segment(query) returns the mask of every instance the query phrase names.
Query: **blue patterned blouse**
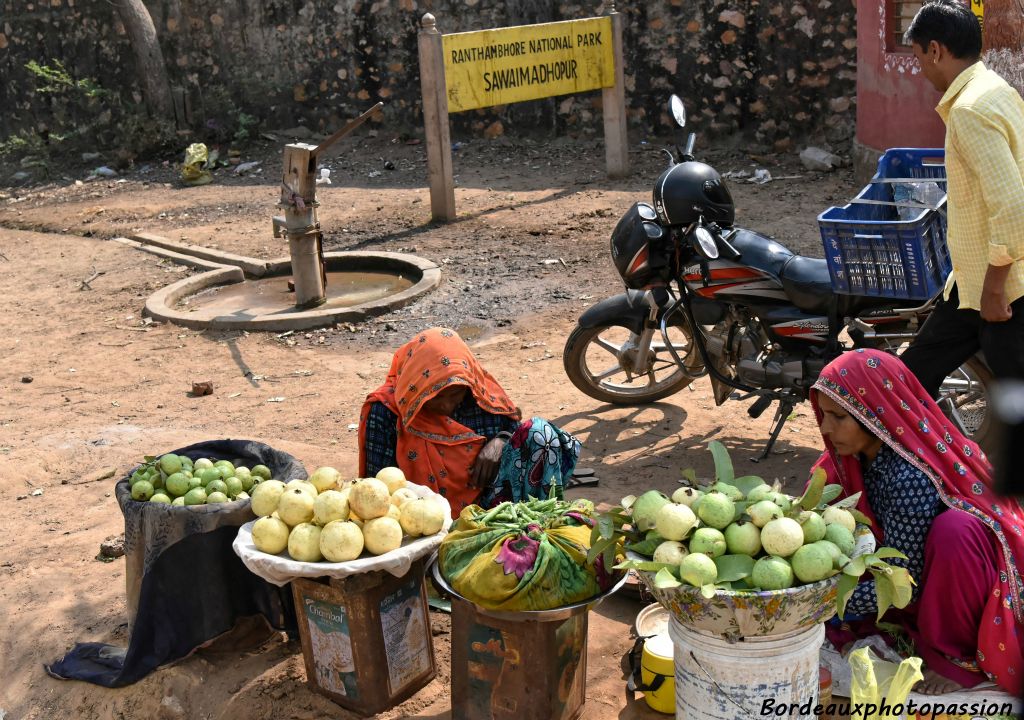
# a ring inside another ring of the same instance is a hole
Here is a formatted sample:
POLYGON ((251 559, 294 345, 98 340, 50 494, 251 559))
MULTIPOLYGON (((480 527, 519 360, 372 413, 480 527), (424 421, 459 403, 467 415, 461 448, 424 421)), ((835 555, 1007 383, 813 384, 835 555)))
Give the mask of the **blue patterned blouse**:
MULTIPOLYGON (((905 554, 909 560, 887 559, 892 565, 906 567, 917 584, 913 590, 913 600, 917 599, 921 589, 920 582, 925 562, 925 542, 934 518, 945 509, 937 491, 928 476, 883 443, 874 461, 863 473, 866 498, 883 532, 882 545, 895 548, 905 554)), ((859 583, 847 604, 846 619, 851 619, 849 615, 873 616, 877 614, 875 583, 871 580, 859 583)))
MULTIPOLYGON (((373 477, 383 467, 397 466, 396 454, 398 417, 381 402, 374 402, 367 415, 365 437, 366 471, 368 477, 373 477)), ((509 416, 488 413, 480 408, 471 394, 467 393, 466 397, 453 413, 452 418, 461 424, 489 440, 494 438, 500 431, 514 432, 520 423, 509 416)))

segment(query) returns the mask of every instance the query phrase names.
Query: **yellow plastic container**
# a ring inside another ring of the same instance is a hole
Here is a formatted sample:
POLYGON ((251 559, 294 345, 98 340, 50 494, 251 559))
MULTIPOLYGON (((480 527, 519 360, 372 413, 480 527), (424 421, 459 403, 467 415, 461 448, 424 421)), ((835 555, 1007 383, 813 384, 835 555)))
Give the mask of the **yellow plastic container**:
POLYGON ((645 687, 653 687, 660 676, 661 681, 655 690, 644 691, 644 696, 647 703, 653 710, 668 714, 675 714, 674 665, 674 649, 672 641, 667 632, 650 637, 644 641, 641 658, 641 681, 645 687))

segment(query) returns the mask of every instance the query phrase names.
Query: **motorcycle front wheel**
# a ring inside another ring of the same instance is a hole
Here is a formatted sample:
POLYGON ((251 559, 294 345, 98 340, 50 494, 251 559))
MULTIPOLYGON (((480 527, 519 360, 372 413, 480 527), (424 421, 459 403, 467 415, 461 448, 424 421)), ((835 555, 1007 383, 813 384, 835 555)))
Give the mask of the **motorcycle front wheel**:
MULTIPOLYGON (((694 381, 677 366, 659 331, 655 333, 647 360, 642 367, 632 367, 631 357, 639 336, 623 324, 608 323, 586 328, 577 326, 567 340, 563 355, 564 370, 573 385, 588 396, 603 402, 620 405, 638 405, 654 402, 674 394, 694 381)), ((673 346, 680 357, 685 359, 695 349, 689 327, 673 326, 668 331, 673 346)))

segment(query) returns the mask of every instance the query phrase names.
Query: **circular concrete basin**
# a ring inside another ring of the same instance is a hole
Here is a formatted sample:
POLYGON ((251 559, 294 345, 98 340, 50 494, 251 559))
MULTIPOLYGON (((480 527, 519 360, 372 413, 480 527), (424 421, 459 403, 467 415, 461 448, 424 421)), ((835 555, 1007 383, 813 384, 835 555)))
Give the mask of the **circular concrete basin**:
POLYGON ((286 259, 269 262, 263 277, 246 279, 241 268, 226 266, 186 278, 157 292, 147 300, 146 311, 150 316, 190 328, 235 329, 276 331, 300 330, 326 326, 339 322, 360 321, 406 305, 437 286, 440 281, 440 269, 433 263, 418 257, 401 253, 373 252, 333 252, 324 254, 327 280, 327 301, 321 306, 305 310, 296 310, 294 293, 287 288, 291 275, 290 261, 286 259))

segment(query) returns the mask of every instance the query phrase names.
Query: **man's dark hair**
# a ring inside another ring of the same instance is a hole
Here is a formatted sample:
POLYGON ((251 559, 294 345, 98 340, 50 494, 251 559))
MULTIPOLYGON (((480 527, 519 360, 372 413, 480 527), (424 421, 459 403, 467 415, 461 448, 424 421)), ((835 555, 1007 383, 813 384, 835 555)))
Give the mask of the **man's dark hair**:
POLYGON ((933 40, 946 47, 956 59, 975 59, 980 56, 982 48, 982 31, 978 19, 963 0, 930 0, 918 11, 904 35, 904 42, 909 45, 914 43, 926 50, 933 40))

